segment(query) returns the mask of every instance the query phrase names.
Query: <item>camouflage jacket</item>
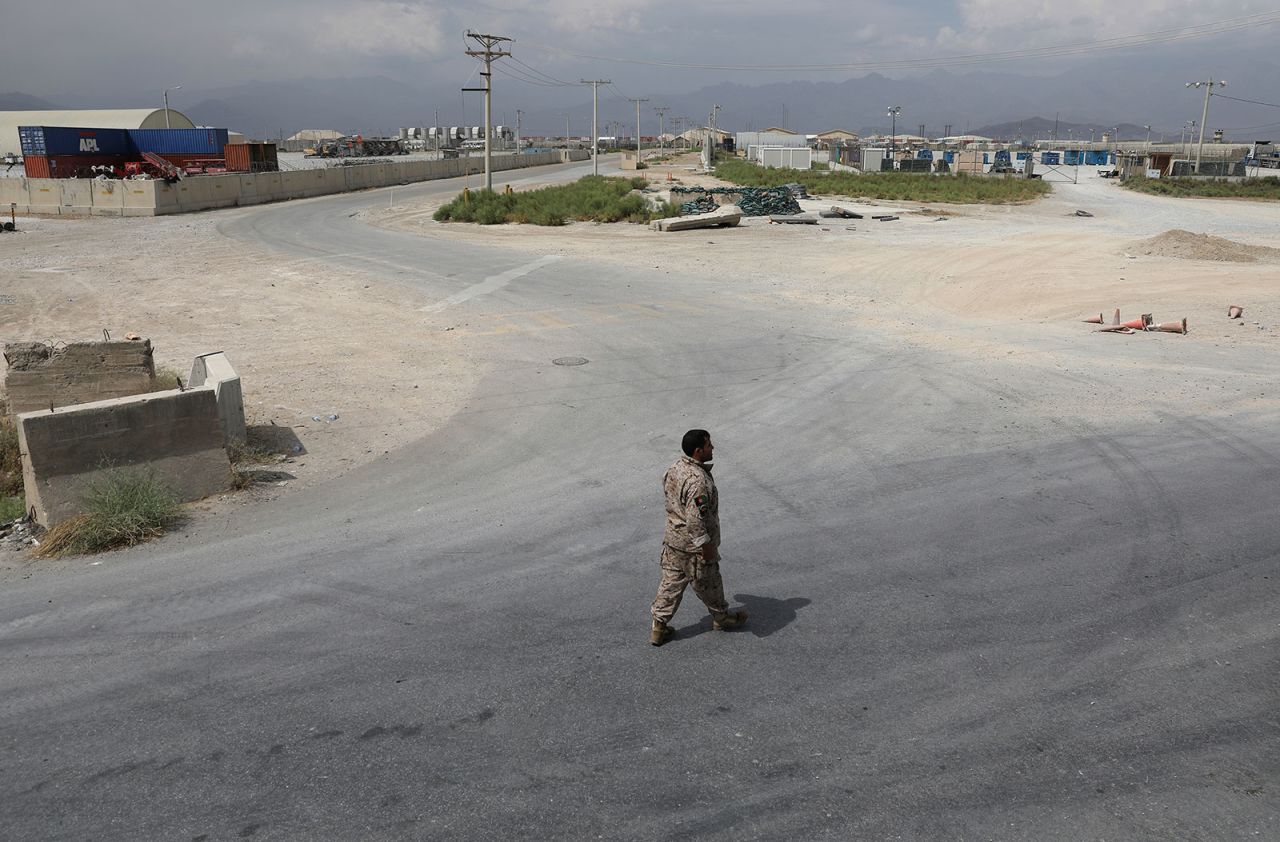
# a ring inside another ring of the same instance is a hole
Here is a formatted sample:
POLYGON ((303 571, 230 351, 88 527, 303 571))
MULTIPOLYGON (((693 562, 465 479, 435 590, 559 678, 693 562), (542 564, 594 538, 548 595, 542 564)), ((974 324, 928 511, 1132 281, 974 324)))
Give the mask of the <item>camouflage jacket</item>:
POLYGON ((717 548, 720 544, 720 528, 718 516, 718 493, 711 472, 712 465, 704 465, 689 457, 685 456, 671 466, 665 474, 663 482, 666 505, 666 526, 663 540, 665 545, 676 550, 689 553, 699 552, 705 543, 717 548))

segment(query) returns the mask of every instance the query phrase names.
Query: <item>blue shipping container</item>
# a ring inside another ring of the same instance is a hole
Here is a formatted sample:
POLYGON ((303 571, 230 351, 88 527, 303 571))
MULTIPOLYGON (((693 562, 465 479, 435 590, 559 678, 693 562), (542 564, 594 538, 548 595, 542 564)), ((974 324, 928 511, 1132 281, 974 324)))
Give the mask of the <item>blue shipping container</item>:
POLYGON ((66 156, 71 155, 129 155, 132 150, 127 131, 122 129, 106 129, 36 126, 19 127, 20 141, 24 155, 66 156))
POLYGON ((228 144, 228 133, 226 129, 205 128, 187 129, 144 129, 128 130, 128 134, 136 153, 150 152, 160 154, 208 155, 213 158, 223 158, 223 148, 228 144))
POLYGON ((1060 154, 1057 152, 1046 152, 1048 151, 1042 153, 1041 158, 1041 163, 1047 165, 1060 165, 1060 154))

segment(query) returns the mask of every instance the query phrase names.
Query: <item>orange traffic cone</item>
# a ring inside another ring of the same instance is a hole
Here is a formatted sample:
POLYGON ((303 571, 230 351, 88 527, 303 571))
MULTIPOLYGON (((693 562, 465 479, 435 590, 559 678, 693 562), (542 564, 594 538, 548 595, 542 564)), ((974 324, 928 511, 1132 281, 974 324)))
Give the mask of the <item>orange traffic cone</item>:
POLYGON ((1083 320, 1083 323, 1100 324, 1104 324, 1103 316, 1100 312, 1097 317, 1090 317, 1083 320))
POLYGON ((1237 319, 1242 317, 1243 313, 1243 308, 1237 305, 1230 305, 1228 308, 1228 319, 1237 319))
POLYGON ((1114 312, 1113 318, 1112 325, 1120 325, 1120 309, 1116 308, 1114 312))
POLYGON ((1097 329, 1093 332, 1118 333, 1131 334, 1135 332, 1133 329, 1124 325, 1109 325, 1097 329))
POLYGON ((1124 322, 1123 326, 1138 330, 1144 330, 1153 323, 1152 314, 1142 314, 1139 318, 1124 322))
POLYGON ((1187 333, 1187 321, 1184 317, 1181 321, 1156 324, 1148 327, 1147 330, 1185 334, 1187 333))

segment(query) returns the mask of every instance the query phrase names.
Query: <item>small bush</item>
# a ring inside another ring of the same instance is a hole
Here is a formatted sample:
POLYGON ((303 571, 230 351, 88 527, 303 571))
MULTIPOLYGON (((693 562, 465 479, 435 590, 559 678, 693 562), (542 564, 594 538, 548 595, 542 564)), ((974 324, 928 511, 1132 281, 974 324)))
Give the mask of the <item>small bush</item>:
POLYGON ((152 391, 162 391, 171 390, 179 388, 179 375, 177 371, 169 368, 161 368, 156 371, 152 391))
POLYGON ((158 536, 181 518, 181 509, 175 495, 150 472, 127 470, 113 470, 91 487, 86 499, 87 512, 60 523, 48 532, 33 555, 46 558, 96 553, 115 548, 134 545, 158 536))
POLYGON ((22 517, 26 514, 25 501, 24 497, 12 496, 0 497, 0 523, 6 523, 22 517))
POLYGON ((1151 179, 1141 176, 1133 176, 1122 182, 1126 188, 1150 194, 1177 197, 1238 198, 1280 200, 1280 177, 1271 176, 1234 182, 1205 178, 1179 178, 1151 179))
POLYGON ((438 221, 472 222, 483 225, 513 223, 553 226, 564 225, 568 220, 609 222, 626 222, 646 223, 658 215, 650 209, 646 198, 632 193, 647 186, 648 182, 641 177, 623 178, 587 176, 574 183, 518 193, 502 194, 487 190, 462 194, 436 211, 434 218, 438 221))
POLYGON ((1050 192, 1051 186, 1038 179, 973 176, 962 174, 937 175, 921 173, 888 172, 863 174, 766 168, 735 158, 717 158, 715 173, 717 177, 738 185, 757 187, 773 187, 799 182, 811 193, 819 195, 835 195, 897 201, 929 201, 963 204, 998 204, 1031 200, 1050 192))
POLYGON ((5 413, 6 407, 0 403, 0 497, 22 496, 24 490, 23 486, 21 462, 18 441, 17 429, 12 420, 5 413))

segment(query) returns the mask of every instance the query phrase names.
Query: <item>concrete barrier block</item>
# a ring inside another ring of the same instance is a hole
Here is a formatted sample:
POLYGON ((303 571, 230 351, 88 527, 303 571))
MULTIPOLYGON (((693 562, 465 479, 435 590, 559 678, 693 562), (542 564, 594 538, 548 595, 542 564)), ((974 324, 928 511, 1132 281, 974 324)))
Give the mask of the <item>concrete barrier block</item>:
POLYGON ((150 470, 183 501, 192 501, 229 488, 230 464, 225 445, 216 397, 212 388, 166 391, 16 416, 27 504, 35 510, 37 522, 49 527, 85 511, 85 499, 94 484, 113 469, 136 467, 150 470))
MULTIPOLYGON (((126 180, 121 182, 123 190, 122 209, 125 216, 154 216, 157 212, 157 185, 162 188, 169 187, 163 183, 152 180, 126 180)), ((166 201, 177 201, 171 197, 166 201)))
POLYGON ((95 215, 112 216, 122 216, 124 189, 123 182, 112 179, 95 180, 92 183, 92 206, 91 213, 95 215))
POLYGON ((7 343, 4 347, 4 357, 8 367, 5 379, 11 413, 46 410, 51 406, 64 406, 140 394, 151 391, 155 377, 152 347, 149 340, 135 341, 72 343, 55 349, 42 343, 7 343))
POLYGON ((59 179, 61 214, 68 216, 87 216, 91 214, 93 195, 92 191, 93 179, 59 179))
POLYGON ((241 379, 223 352, 214 352, 198 356, 194 359, 188 385, 191 389, 209 385, 214 390, 219 414, 227 443, 243 443, 247 436, 241 379))
POLYGON ((61 211, 61 191, 57 179, 27 179, 28 185, 28 204, 31 213, 46 215, 59 215, 61 211))

